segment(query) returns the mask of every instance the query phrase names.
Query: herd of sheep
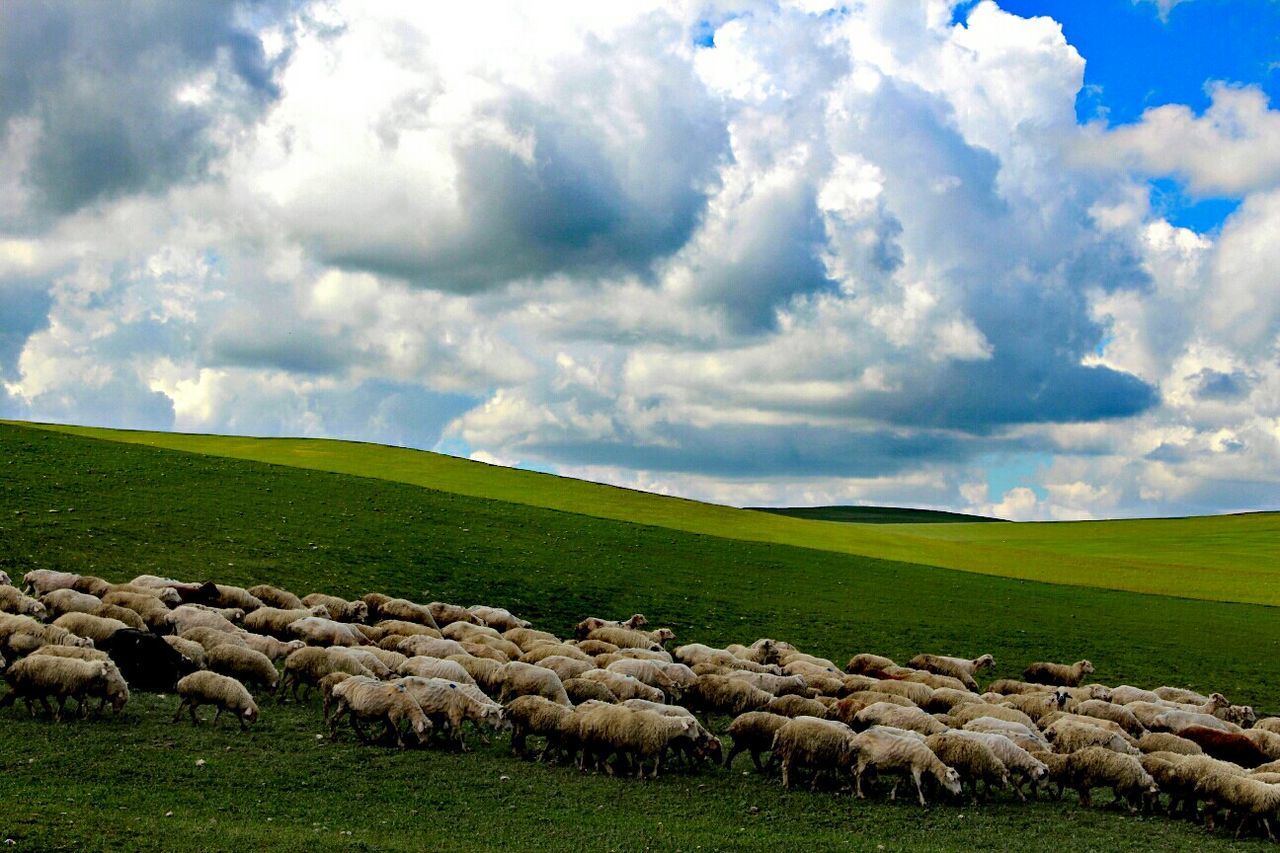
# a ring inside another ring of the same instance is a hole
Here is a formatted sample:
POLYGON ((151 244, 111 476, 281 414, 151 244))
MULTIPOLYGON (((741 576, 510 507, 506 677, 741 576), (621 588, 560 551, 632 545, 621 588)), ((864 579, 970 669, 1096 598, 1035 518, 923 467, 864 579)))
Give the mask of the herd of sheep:
POLYGON ((301 597, 269 585, 244 588, 143 575, 121 584, 65 572, 38 570, 26 574, 21 591, 0 571, 0 666, 9 689, 0 699, 3 708, 19 699, 59 720, 74 699, 77 715, 124 707, 131 689, 175 692, 181 699, 175 721, 208 705, 250 727, 261 713, 253 692, 304 702, 317 692, 332 737, 344 719, 361 740, 420 746, 438 739, 465 752, 464 730, 510 733, 513 752, 527 756, 536 736, 538 757, 616 773, 657 776, 664 761, 730 765, 745 751, 760 772, 780 771, 781 784, 852 790, 859 799, 882 780, 891 799, 905 780, 921 805, 931 796, 984 799, 1003 789, 1019 799, 1074 789, 1086 807, 1094 789, 1105 788, 1132 811, 1164 811, 1213 825, 1219 819, 1275 840, 1271 821, 1280 815, 1280 717, 1258 719, 1252 708, 1180 688, 1084 685, 1092 664, 1031 663, 1020 680, 1000 679, 980 688, 976 676, 995 665, 990 654, 971 659, 919 654, 903 666, 875 654, 855 654, 844 667, 771 638, 721 649, 699 644, 676 646, 670 629, 649 630, 639 613, 624 621, 584 618, 569 641, 539 630, 502 608, 416 602, 374 593, 353 601, 317 593, 301 597), (728 752, 710 725, 727 719, 728 752))

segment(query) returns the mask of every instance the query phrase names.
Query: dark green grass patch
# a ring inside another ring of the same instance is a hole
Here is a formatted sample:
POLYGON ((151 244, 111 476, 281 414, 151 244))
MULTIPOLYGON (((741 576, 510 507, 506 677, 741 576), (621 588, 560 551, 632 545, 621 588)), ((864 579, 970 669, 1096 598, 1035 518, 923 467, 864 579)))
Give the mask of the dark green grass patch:
MULTIPOLYGON (((419 487, 85 439, 51 432, 0 426, 0 567, 14 575, 42 566, 123 579, 144 572, 239 583, 275 582, 301 593, 319 589, 349 596, 376 589, 410 597, 501 604, 560 634, 583 616, 644 612, 688 640, 722 643, 772 635, 841 661, 857 651, 877 651, 902 659, 923 650, 996 655, 998 675, 1016 674, 1030 659, 1093 659, 1100 681, 1222 689, 1235 700, 1280 708, 1276 666, 1280 626, 1274 608, 1211 603, 1018 581, 791 547, 714 538, 427 490, 419 487)), ((1057 803, 930 809, 781 791, 777 783, 719 770, 642 783, 514 762, 499 743, 469 755, 394 751, 317 740, 319 711, 265 703, 261 723, 247 736, 168 723, 177 700, 141 696, 129 705, 124 721, 52 725, 12 708, 0 714, 0 836, 18 839, 21 849, 314 849, 332 847, 380 849, 779 849, 976 848, 1207 849, 1226 844, 1194 827, 1057 803)))

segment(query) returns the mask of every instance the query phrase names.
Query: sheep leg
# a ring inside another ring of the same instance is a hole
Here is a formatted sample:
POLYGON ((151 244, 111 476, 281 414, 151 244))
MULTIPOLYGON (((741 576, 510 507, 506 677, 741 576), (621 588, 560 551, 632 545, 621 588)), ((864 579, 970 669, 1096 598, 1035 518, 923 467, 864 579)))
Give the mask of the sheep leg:
POLYGON ((219 722, 221 716, 224 710, 223 706, 219 706, 215 714, 215 716, 212 722, 212 726, 216 728, 219 722))
MULTIPOLYGON (((919 769, 913 768, 912 773, 913 778, 917 792, 920 806, 927 806, 922 787, 921 773, 919 769)), ((975 793, 976 791, 976 782, 975 784, 975 793)))
MULTIPOLYGON (((60 722, 65 709, 65 697, 58 696, 56 700, 57 710, 53 714, 53 718, 55 722, 60 722)), ((50 709, 46 698, 42 697, 41 701, 43 702, 47 711, 50 709)))
MULTIPOLYGON (((865 767, 861 759, 856 766, 854 771, 855 781, 855 794, 858 799, 866 799, 862 788, 862 777, 865 767)), ((784 775, 785 773, 785 762, 784 764, 784 775)))
POLYGON ((1239 840, 1241 834, 1248 819, 1248 815, 1246 814, 1241 817, 1234 837, 1239 840))
POLYGON ((1081 805, 1085 807, 1091 807, 1091 790, 1087 787, 1082 787, 1078 789, 1078 794, 1081 805))
POLYGON ((1272 830, 1268 816, 1262 816, 1261 820, 1270 841, 1274 842, 1277 840, 1272 830))
POLYGON ((197 715, 197 707, 198 703, 192 701, 188 703, 188 708, 193 726, 199 725, 200 721, 197 715))
POLYGON ((789 757, 783 759, 781 768, 782 778, 782 783, 785 789, 791 789, 791 762, 789 757))
MULTIPOLYGON (((657 779, 659 774, 659 768, 662 760, 663 752, 660 751, 655 757, 652 773, 650 779, 657 779)), ((643 764, 641 761, 641 770, 643 770, 643 764)))
MULTIPOLYGON (((731 768, 734 758, 745 749, 738 744, 736 742, 724 759, 723 764, 726 768, 731 768)), ((757 767, 759 767, 759 760, 758 755, 753 749, 752 754, 753 760, 757 767)))
POLYGON ((755 767, 758 772, 764 772, 765 768, 762 764, 760 757, 761 753, 756 750, 751 750, 751 757, 755 767))

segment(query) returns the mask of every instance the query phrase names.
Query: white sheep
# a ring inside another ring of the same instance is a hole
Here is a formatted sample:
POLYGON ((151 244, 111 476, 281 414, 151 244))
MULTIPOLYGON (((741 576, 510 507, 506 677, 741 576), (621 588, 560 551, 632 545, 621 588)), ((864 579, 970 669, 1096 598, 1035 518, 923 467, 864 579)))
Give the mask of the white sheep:
POLYGON ((12 585, 0 585, 0 612, 30 617, 36 619, 45 619, 47 613, 45 605, 38 600, 24 594, 12 585))
POLYGON ((181 700, 173 719, 174 723, 180 718, 184 708, 189 710, 193 726, 198 724, 197 710, 200 705, 214 705, 218 709, 213 721, 215 727, 224 711, 231 711, 240 723, 242 732, 258 719, 259 710, 250 693, 237 679, 206 670, 201 670, 184 677, 177 682, 176 691, 181 700))
POLYGON ((32 701, 37 699, 54 720, 61 720, 67 699, 76 699, 80 717, 87 711, 87 699, 98 698, 103 704, 110 702, 117 713, 129 699, 128 688, 115 666, 108 661, 96 660, 82 660, 71 657, 33 654, 14 663, 5 670, 4 677, 11 690, 0 698, 0 708, 6 707, 20 697, 24 700, 30 713, 34 714, 32 701), (56 700, 57 710, 50 708, 49 698, 56 700))
MULTIPOLYGON (((857 756, 854 764, 855 795, 859 798, 866 798, 862 788, 863 777, 869 769, 879 773, 911 776, 915 785, 920 805, 926 805, 922 787, 922 776, 927 773, 945 789, 954 795, 961 794, 960 776, 956 770, 944 764, 920 739, 889 731, 881 727, 873 727, 856 735, 854 741, 857 756)), ((897 784, 895 780, 889 799, 896 798, 897 784)))

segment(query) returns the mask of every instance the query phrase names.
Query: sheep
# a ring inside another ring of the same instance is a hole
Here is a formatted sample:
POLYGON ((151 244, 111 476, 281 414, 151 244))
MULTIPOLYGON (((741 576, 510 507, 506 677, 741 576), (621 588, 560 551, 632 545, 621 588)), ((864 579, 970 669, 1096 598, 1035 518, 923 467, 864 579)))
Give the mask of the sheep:
POLYGON ((1177 731, 1178 735, 1199 745, 1206 754, 1218 759, 1232 762, 1246 768, 1253 768, 1268 762, 1272 758, 1243 733, 1223 731, 1219 729, 1196 725, 1192 725, 1177 731))
POLYGON ((624 707, 634 710, 644 710, 668 717, 687 718, 694 721, 692 739, 679 738, 671 746, 689 762, 709 761, 717 765, 722 764, 723 754, 723 746, 718 738, 699 722, 691 711, 678 705, 670 705, 639 698, 632 698, 619 703, 624 707))
POLYGON ((9 575, 5 571, 0 570, 0 586, 11 586, 13 585, 9 575))
POLYGON ((1213 715, 1222 720, 1243 728, 1249 728, 1256 722, 1257 717, 1253 707, 1246 705, 1233 705, 1215 710, 1213 715))
MULTIPOLYGON (((1195 756, 1184 756, 1174 769, 1172 783, 1169 788, 1171 798, 1170 814, 1175 813, 1180 802, 1186 815, 1195 817, 1197 811, 1196 804, 1198 799, 1212 800, 1212 791, 1220 785, 1225 776, 1245 776, 1248 772, 1238 765, 1205 755, 1195 756)), ((1212 828, 1213 810, 1206 810, 1205 816, 1206 826, 1212 828)))
POLYGON ((0 585, 0 612, 29 617, 44 620, 47 612, 45 606, 38 600, 24 594, 12 585, 0 585))
POLYGON ((1001 706, 1015 709, 1021 712, 1034 721, 1038 722, 1047 716, 1076 705, 1066 692, 1065 688, 1059 688, 1059 690, 1047 693, 1019 694, 1008 696, 1001 702, 1001 706))
POLYGON ((1253 728, 1280 734, 1280 717, 1266 717, 1256 721, 1252 727, 1253 728))
POLYGON ((109 702, 117 713, 127 703, 129 696, 127 685, 112 662, 99 660, 91 661, 48 655, 32 655, 14 663, 6 669, 3 676, 11 690, 0 698, 0 708, 6 707, 19 698, 23 699, 30 713, 34 714, 32 700, 39 700, 46 712, 56 720, 61 721, 67 699, 76 699, 79 716, 84 716, 89 698, 98 698, 101 706, 109 702), (57 710, 50 708, 49 698, 56 700, 57 710))
POLYGON ((1280 759, 1280 734, 1258 729, 1245 729, 1242 734, 1251 741, 1272 760, 1280 759))
POLYGON ((987 688, 987 692, 1005 695, 1015 695, 1048 692, 1052 690, 1052 686, 1048 685, 1028 682, 1014 679, 1003 678, 993 681, 987 688))
POLYGON ((130 609, 108 604, 100 604, 96 609, 89 611, 89 615, 120 621, 130 628, 141 630, 148 630, 148 626, 138 614, 130 609))
POLYGON ((381 620, 390 619, 407 622, 438 630, 442 627, 434 618, 431 610, 428 606, 415 603, 404 598, 378 598, 376 608, 366 600, 366 605, 372 614, 381 620))
POLYGON ((1159 789, 1152 777, 1132 755, 1121 754, 1101 746, 1090 746, 1072 752, 1067 760, 1065 777, 1068 785, 1077 791, 1082 805, 1088 807, 1091 803, 1091 789, 1097 787, 1111 787, 1117 802, 1123 799, 1128 801, 1130 813, 1134 813, 1142 799, 1156 795, 1159 789))
POLYGON ((992 717, 979 717, 964 724, 962 728, 968 731, 1002 734, 1019 746, 1029 751, 1049 749, 1049 742, 1044 735, 1034 728, 1019 723, 992 717))
POLYGON ((112 593, 125 593, 135 595, 144 595, 157 600, 168 608, 176 607, 183 603, 180 594, 173 587, 160 587, 140 586, 130 583, 109 584, 109 589, 100 597, 105 598, 112 593))
POLYGON ((633 699, 637 698, 662 703, 665 697, 663 692, 658 688, 649 686, 635 677, 611 670, 601 670, 597 669, 584 672, 579 678, 603 684, 615 695, 621 700, 633 699))
POLYGON ((212 724, 217 725, 224 710, 232 712, 240 724, 241 730, 247 730, 258 718, 259 710, 250 693, 237 679, 207 670, 202 670, 186 676, 177 682, 176 691, 181 700, 172 722, 178 722, 185 707, 189 712, 193 725, 198 725, 197 709, 201 705, 214 705, 218 709, 212 724))
POLYGON ((539 695, 561 705, 571 705, 559 677, 552 671, 535 665, 517 662, 510 662, 502 666, 502 686, 498 701, 505 705, 510 699, 520 695, 539 695))
POLYGON ((399 635, 404 637, 415 636, 426 636, 438 639, 442 637, 441 631, 420 624, 401 620, 388 619, 379 621, 374 627, 383 631, 386 636, 399 635))
POLYGON ((831 717, 847 724, 852 724, 857 714, 865 708, 880 702, 886 702, 905 707, 915 707, 913 703, 907 698, 893 694, 881 693, 877 691, 860 691, 838 700, 834 708, 828 713, 831 717))
POLYGON ((1221 720, 1216 715, 1174 709, 1170 709, 1157 714, 1146 724, 1153 730, 1170 731, 1176 734, 1187 728, 1194 726, 1215 729, 1226 732, 1239 733, 1241 729, 1232 723, 1221 720))
POLYGON ((69 658, 85 661, 111 661, 110 655, 103 651, 95 648, 50 645, 39 648, 32 652, 30 656, 47 656, 69 658))
POLYGON ((92 639, 81 637, 61 627, 38 623, 28 617, 14 616, 4 617, 0 615, 0 650, 13 658, 21 657, 45 645, 61 645, 85 647, 94 647, 92 639))
POLYGON ((778 663, 785 667, 792 664, 803 664, 820 668, 825 672, 835 675, 840 674, 840 670, 832 660, 803 652, 792 647, 780 652, 777 657, 778 663))
POLYGON ((633 648, 622 648, 613 653, 616 659, 635 659, 649 661, 662 664, 669 664, 674 662, 672 655, 664 649, 657 650, 633 648))
POLYGON ((570 644, 584 653, 592 657, 596 657, 601 655, 618 653, 620 650, 616 645, 599 640, 581 640, 579 641, 572 641, 570 644))
POLYGON ((1124 740, 1121 735, 1096 726, 1069 719, 1060 719, 1051 724, 1045 731, 1045 736, 1053 743, 1054 751, 1066 754, 1072 753, 1093 746, 1100 746, 1116 752, 1131 755, 1137 755, 1139 751, 1124 740))
POLYGON ((908 699, 914 704, 922 707, 932 697, 934 690, 926 685, 920 683, 887 679, 878 680, 869 689, 874 691, 901 696, 908 699))
POLYGON ((1166 701, 1153 691, 1147 690, 1129 685, 1120 685, 1111 689, 1111 701, 1116 704, 1125 705, 1137 702, 1160 704, 1166 701))
POLYGON ((572 704, 579 705, 591 700, 615 704, 619 702, 618 698, 608 687, 601 683, 580 678, 569 678, 562 683, 572 704))
POLYGON ((80 575, 72 573, 43 569, 37 569, 26 573, 23 578, 23 592, 38 598, 50 592, 60 589, 71 589, 80 575))
POLYGON ((684 697, 687 704, 708 713, 720 713, 736 716, 748 711, 763 710, 774 697, 769 693, 744 682, 722 676, 702 676, 684 697))
MULTIPOLYGON (((1128 709, 1144 726, 1150 729, 1154 727, 1154 722, 1156 718, 1171 711, 1179 711, 1211 716, 1219 709, 1229 706, 1229 701, 1221 693, 1213 693, 1207 703, 1198 706, 1190 705, 1174 705, 1161 700, 1154 702, 1140 700, 1124 703, 1124 707, 1128 709)), ((1218 723, 1212 723, 1211 726, 1218 726, 1218 723)))
POLYGON ((760 673, 743 670, 728 670, 723 674, 727 677, 743 681, 777 696, 794 695, 804 695, 808 689, 807 679, 801 675, 775 675, 767 673, 760 673))
MULTIPOLYGON (((810 768, 817 774, 825 771, 850 772, 857 757, 856 736, 847 725, 834 721, 802 716, 786 721, 776 729, 770 748, 774 760, 781 762, 783 787, 792 788, 798 768, 810 768)), ((754 716, 747 725, 764 729, 772 727, 772 722, 754 716)), ((763 731, 749 733, 744 730, 743 735, 757 743, 763 736, 763 731)), ((753 748, 753 760, 757 756, 753 748)))
POLYGON ((493 648, 489 643, 501 643, 505 641, 482 637, 477 637, 474 642, 469 640, 460 642, 462 652, 473 656, 491 659, 504 664, 511 661, 512 657, 502 650, 493 648))
POLYGON ((623 659, 614 662, 605 668, 608 672, 613 672, 634 678, 644 684, 661 691, 664 696, 673 699, 678 699, 683 692, 666 673, 663 668, 653 661, 630 659, 623 659))
POLYGON ((1067 691, 1069 697, 1077 702, 1081 702, 1094 699, 1109 702, 1113 702, 1111 689, 1104 685, 1095 683, 1070 687, 1058 687, 1067 691))
POLYGON ((1236 833, 1237 838, 1250 818, 1259 821, 1265 829, 1269 839, 1274 842, 1276 838, 1271 826, 1270 819, 1280 813, 1280 785, 1271 784, 1249 777, 1222 775, 1209 777, 1210 783, 1203 789, 1207 799, 1216 806, 1229 809, 1232 816, 1240 818, 1236 833))
POLYGON ((233 609, 226 613, 189 604, 183 604, 171 611, 169 618, 173 626, 174 631, 180 635, 195 627, 208 627, 232 633, 240 630, 228 616, 238 616, 242 619, 244 615, 243 611, 233 609))
POLYGON ((140 690, 166 691, 173 689, 178 679, 196 670, 196 666, 175 650, 160 637, 147 631, 127 628, 115 632, 97 645, 109 654, 129 683, 140 690))
POLYGON ((1201 705, 1209 701, 1210 698, 1190 689, 1163 686, 1155 688, 1153 692, 1160 700, 1182 704, 1201 705))
POLYGON ((400 725, 407 721, 418 743, 424 743, 433 727, 431 722, 419 704, 402 685, 385 683, 365 677, 354 676, 335 685, 331 693, 333 709, 329 720, 331 738, 336 732, 336 725, 344 714, 348 716, 351 726, 361 741, 367 743, 371 741, 360 725, 360 720, 383 722, 387 736, 393 736, 400 749, 406 747, 400 725))
POLYGON ((43 604, 48 614, 56 617, 68 613, 91 613, 104 603, 100 598, 68 588, 51 591, 40 598, 40 603, 43 604))
POLYGON ((94 616, 85 613, 71 612, 58 617, 52 624, 80 636, 94 641, 95 645, 99 644, 117 631, 128 629, 128 625, 117 620, 94 616))
POLYGON ((1131 746, 1136 747, 1137 739, 1131 735, 1121 726, 1115 722, 1097 717, 1088 716, 1064 712, 1056 712, 1039 719, 1038 724, 1042 730, 1047 729, 1060 720, 1064 720, 1100 729, 1119 736, 1131 746))
POLYGON ((293 593, 278 587, 265 584, 260 584, 248 588, 247 592, 259 600, 265 606, 280 609, 304 609, 305 607, 300 598, 293 593))
POLYGON ((208 603, 218 608, 238 608, 248 613, 267 605, 263 601, 242 587, 214 583, 214 587, 216 594, 208 603))
POLYGON ((291 622, 288 627, 289 633, 294 637, 310 645, 355 647, 367 644, 364 635, 350 624, 315 616, 310 616, 291 622))
POLYGON ((548 754, 566 746, 571 748, 574 728, 571 722, 574 716, 573 710, 540 696, 528 695, 517 697, 505 706, 507 717, 512 723, 511 749, 514 754, 527 758, 526 746, 528 735, 535 735, 546 738, 545 746, 538 757, 539 761, 548 754))
POLYGON ((637 613, 625 620, 617 621, 604 619, 596 617, 588 617, 580 621, 575 627, 575 638, 580 639, 586 639, 593 630, 609 627, 637 630, 642 628, 648 624, 647 618, 642 614, 637 613))
POLYGON ((621 648, 636 648, 656 650, 661 649, 661 643, 657 641, 653 633, 617 627, 603 627, 592 630, 585 639, 602 640, 613 644, 621 648))
POLYGON ((243 683, 257 685, 273 691, 279 683, 279 674, 269 657, 253 649, 228 644, 217 647, 208 652, 206 658, 207 669, 225 675, 233 676, 243 683))
POLYGON ((199 643, 174 635, 167 635, 161 638, 173 648, 197 669, 203 669, 205 660, 205 650, 199 643))
POLYGON ((308 607, 320 606, 325 608, 328 613, 328 618, 338 622, 349 623, 362 623, 368 621, 369 611, 368 605, 361 600, 351 601, 334 596, 320 593, 311 593, 302 598, 303 606, 308 607))
POLYGON ((536 665, 553 670, 564 681, 574 678, 589 670, 596 668, 594 664, 561 655, 552 655, 540 660, 536 665))
POLYGON ((102 597, 102 604, 126 608, 135 612, 150 630, 159 633, 168 632, 172 627, 172 620, 169 607, 157 597, 144 593, 131 592, 122 590, 112 590, 102 597))
POLYGON ((273 661, 282 660, 295 651, 306 646, 301 640, 282 641, 273 637, 261 635, 250 632, 246 632, 238 636, 247 647, 265 655, 269 659, 273 661))
MULTIPOLYGON (((727 731, 733 742, 732 747, 725 757, 723 766, 731 767, 736 756, 745 751, 749 751, 753 763, 757 770, 763 772, 765 768, 761 761, 761 755, 766 752, 772 752, 776 734, 791 718, 764 711, 753 711, 737 716, 730 725, 727 731)), ((774 764, 777 756, 771 755, 769 763, 774 764)))
POLYGON ((807 716, 825 719, 830 715, 827 708, 823 703, 801 696, 792 694, 773 698, 763 710, 770 713, 790 718, 807 716))
POLYGON ((1176 734, 1160 732, 1148 732, 1140 736, 1136 745, 1142 753, 1165 752, 1171 752, 1186 755, 1200 755, 1204 753, 1199 745, 1176 734))
POLYGON ((446 658, 452 655, 468 654, 468 650, 458 641, 420 635, 404 638, 394 649, 409 656, 426 656, 442 658, 446 658))
POLYGON ((962 784, 965 779, 971 782, 975 803, 979 797, 978 782, 984 782, 988 795, 993 785, 1007 788, 1010 784, 1008 770, 990 747, 981 741, 951 732, 931 734, 924 743, 945 765, 955 768, 960 775, 962 784))
POLYGON ((1022 674, 1025 681, 1061 686, 1074 687, 1079 686, 1084 676, 1095 671, 1091 662, 1087 660, 1080 660, 1070 665, 1046 662, 1031 663, 1022 674))
POLYGON ((463 721, 471 720, 474 724, 497 728, 508 726, 502 706, 488 701, 482 701, 458 683, 445 679, 410 676, 398 679, 396 683, 416 701, 427 716, 436 725, 445 725, 461 751, 467 751, 462 730, 463 721))
POLYGON ((961 727, 972 720, 980 718, 992 718, 1022 725, 1032 731, 1036 730, 1036 724, 1032 718, 1024 712, 1015 708, 1002 705, 975 705, 963 705, 957 708, 948 715, 954 727, 961 727))
POLYGON ((778 663, 783 654, 796 651, 793 646, 767 638, 759 638, 749 646, 733 645, 726 647, 726 651, 741 659, 748 660, 765 665, 778 663))
POLYGON ((349 673, 343 672, 332 672, 321 678, 317 687, 322 697, 322 717, 327 727, 330 723, 334 702, 333 692, 337 685, 348 679, 356 677, 349 673))
MULTIPOLYGON (((859 799, 866 798, 862 788, 862 780, 867 771, 910 775, 915 784, 920 805, 927 805, 920 780, 926 772, 944 788, 955 796, 961 793, 959 772, 946 765, 920 740, 887 731, 881 727, 872 727, 854 737, 854 746, 857 755, 854 768, 855 794, 859 799)), ((889 797, 895 799, 897 786, 896 781, 889 797)))
POLYGON ((495 639, 502 639, 500 632, 493 628, 469 622, 452 622, 440 628, 442 637, 459 641, 470 640, 479 637, 489 637, 495 639))
POLYGON ((106 594, 112 588, 112 584, 102 578, 90 575, 80 575, 69 589, 79 592, 92 595, 99 598, 106 594))
POLYGON ((371 655, 376 658, 383 664, 391 670, 395 671, 409 659, 407 655, 394 651, 382 649, 376 646, 363 646, 358 651, 366 655, 371 655))
POLYGON ((989 654, 984 654, 972 660, 968 659, 930 654, 918 654, 907 663, 909 667, 959 679, 970 690, 977 690, 977 684, 973 677, 977 671, 994 666, 994 657, 989 654))
POLYGON ((599 661, 575 646, 561 643, 552 643, 548 642, 536 645, 518 657, 521 662, 535 664, 548 657, 557 656, 570 658, 587 663, 599 664, 599 661))
POLYGON ((1093 699, 1082 702, 1076 706, 1075 713, 1080 715, 1093 717, 1114 722, 1130 735, 1136 738, 1142 737, 1146 732, 1146 728, 1129 709, 1122 706, 1100 700, 1093 699))
POLYGON ((736 658, 725 650, 695 643, 677 647, 674 651, 674 659, 697 670, 699 664, 712 663, 723 667, 758 672, 779 673, 778 667, 771 665, 764 665, 736 658))
POLYGON ((496 696, 501 692, 504 680, 503 668, 505 665, 492 660, 476 658, 465 654, 446 656, 445 660, 456 662, 466 670, 475 681, 477 685, 487 693, 496 696))
POLYGON ((476 684, 475 680, 463 666, 455 661, 425 656, 415 656, 405 660, 395 671, 399 676, 414 676, 426 678, 440 678, 455 682, 470 684, 476 684))
POLYGON ((681 740, 695 742, 698 737, 698 725, 692 717, 668 717, 649 711, 637 711, 611 704, 593 703, 582 704, 574 711, 582 747, 582 763, 595 752, 598 760, 603 757, 605 770, 613 774, 613 767, 607 762, 609 754, 616 753, 622 758, 636 758, 636 777, 644 777, 645 760, 653 759, 652 779, 657 779, 663 755, 681 740))
POLYGON ((514 643, 526 652, 541 642, 550 642, 557 643, 561 642, 555 635, 545 631, 536 630, 531 628, 515 628, 503 632, 502 637, 514 643))
POLYGON ((153 575, 139 575, 127 583, 132 587, 150 588, 156 590, 173 589, 182 602, 202 602, 216 596, 216 590, 213 585, 193 582, 185 582, 169 578, 164 578, 153 575))
POLYGON ((507 610, 502 608, 480 605, 473 605, 467 608, 470 613, 478 618, 486 625, 502 632, 514 628, 527 628, 531 626, 530 622, 517 617, 507 610))
POLYGON ((967 685, 957 678, 921 670, 906 670, 903 672, 897 673, 890 671, 885 676, 895 680, 922 684, 934 689, 947 688, 962 690, 969 689, 967 685))
POLYGON ((217 646, 227 644, 247 647, 247 643, 243 638, 244 632, 227 632, 207 627, 194 627, 178 635, 181 638, 198 643, 207 653, 217 646))
MULTIPOLYGON (((962 691, 951 688, 943 688, 932 690, 930 696, 920 707, 932 712, 950 713, 954 709, 967 705, 980 704, 985 704, 979 695, 966 691, 962 691)), ((911 684, 908 682, 893 682, 899 684, 911 684)))
POLYGON ((1011 781, 1018 798, 1024 802, 1026 798, 1022 790, 1023 782, 1029 783, 1033 791, 1038 788, 1049 772, 1046 764, 1030 752, 1004 735, 991 732, 980 732, 965 730, 951 730, 948 734, 980 741, 988 747, 1012 774, 1011 781))
POLYGON ((859 729, 879 725, 914 731, 927 736, 944 732, 949 728, 927 713, 915 707, 905 707, 889 703, 875 703, 859 711, 854 718, 854 727, 859 729))
POLYGON ((299 701, 298 690, 299 686, 311 687, 318 686, 322 678, 332 672, 344 672, 370 678, 374 678, 369 669, 342 649, 306 647, 289 655, 285 660, 282 677, 278 685, 278 694, 282 700, 288 688, 293 699, 299 701))

